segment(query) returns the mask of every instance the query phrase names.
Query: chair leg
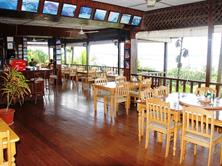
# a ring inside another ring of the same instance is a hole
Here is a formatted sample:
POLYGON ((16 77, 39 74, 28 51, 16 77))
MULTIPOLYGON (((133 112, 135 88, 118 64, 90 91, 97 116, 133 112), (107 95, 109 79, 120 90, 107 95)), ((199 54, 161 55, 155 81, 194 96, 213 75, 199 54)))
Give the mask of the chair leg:
POLYGON ((104 97, 104 113, 106 116, 107 112, 107 99, 108 98, 104 97))
POLYGON ((177 136, 178 132, 177 134, 178 128, 175 128, 174 133, 174 139, 173 152, 173 156, 175 156, 176 152, 176 146, 177 140, 177 136))
POLYGON ((148 148, 149 140, 149 134, 150 130, 149 132, 149 126, 147 126, 146 131, 146 135, 145 148, 146 150, 148 148))
POLYGON ((145 135, 144 134, 144 117, 145 119, 144 114, 144 110, 142 110, 141 117, 141 136, 145 135))
POLYGON ((212 158, 212 156, 213 148, 212 143, 209 147, 208 161, 208 166, 210 166, 212 158))
MULTIPOLYGON (((184 151, 186 150, 185 145, 185 141, 183 140, 181 140, 181 146, 180 159, 180 165, 184 159, 184 151)), ((181 137, 181 139, 182 139, 182 138, 181 137)))
POLYGON ((197 144, 194 144, 194 156, 198 155, 197 154, 197 144))
POLYGON ((126 114, 128 115, 129 105, 127 100, 125 103, 126 114))
POLYGON ((169 152, 170 140, 170 132, 167 132, 166 146, 165 158, 168 157, 169 152))
POLYGON ((222 165, 222 146, 220 144, 220 165, 222 165))

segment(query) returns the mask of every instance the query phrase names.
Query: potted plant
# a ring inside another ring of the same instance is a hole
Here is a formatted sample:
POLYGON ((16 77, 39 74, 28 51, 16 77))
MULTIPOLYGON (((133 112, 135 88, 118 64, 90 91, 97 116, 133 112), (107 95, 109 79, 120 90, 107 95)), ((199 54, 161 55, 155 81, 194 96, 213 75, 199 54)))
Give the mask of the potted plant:
POLYGON ((1 76, 3 80, 3 83, 0 90, 3 98, 7 99, 6 100, 7 107, 2 109, 0 109, 0 118, 2 118, 5 122, 9 124, 13 124, 14 114, 15 110, 11 108, 10 107, 13 102, 19 101, 21 105, 21 102, 25 100, 24 99, 25 95, 29 95, 31 91, 27 83, 24 75, 20 72, 14 69, 11 69, 8 71, 3 72, 3 75, 1 76))

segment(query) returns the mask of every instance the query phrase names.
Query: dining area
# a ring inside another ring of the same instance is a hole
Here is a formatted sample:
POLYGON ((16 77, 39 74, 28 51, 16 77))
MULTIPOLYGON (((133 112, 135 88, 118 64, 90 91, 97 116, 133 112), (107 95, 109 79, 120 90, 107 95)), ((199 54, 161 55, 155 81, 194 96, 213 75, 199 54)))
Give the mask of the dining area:
POLYGON ((110 119, 114 121, 118 118, 118 113, 119 103, 124 103, 124 106, 126 117, 132 112, 128 112, 132 106, 136 106, 138 121, 138 143, 141 144, 145 142, 144 148, 147 150, 149 147, 151 135, 156 135, 156 141, 159 143, 165 142, 165 159, 169 156, 170 151, 173 151, 172 155, 180 158, 179 163, 182 164, 186 156, 193 155, 185 151, 188 143, 192 144, 193 148, 193 154, 194 156, 198 158, 197 153, 199 147, 208 149, 208 155, 205 157, 208 158, 207 164, 208 166, 212 165, 212 158, 218 155, 219 157, 218 165, 222 163, 222 147, 219 146, 222 140, 221 128, 222 126, 222 100, 217 94, 215 89, 208 87, 197 87, 194 93, 178 92, 169 92, 169 88, 166 86, 152 87, 152 79, 145 79, 141 81, 127 82, 123 75, 115 78, 115 82, 108 82, 106 78, 100 78, 96 79, 93 85, 93 95, 94 111, 97 112, 97 102, 98 98, 102 98, 104 103, 104 115, 107 116, 107 110, 110 110, 110 119), (220 152, 215 154, 214 150, 216 145, 220 147, 220 152), (108 107, 107 103, 111 104, 108 107), (180 145, 178 149, 178 144, 180 145))

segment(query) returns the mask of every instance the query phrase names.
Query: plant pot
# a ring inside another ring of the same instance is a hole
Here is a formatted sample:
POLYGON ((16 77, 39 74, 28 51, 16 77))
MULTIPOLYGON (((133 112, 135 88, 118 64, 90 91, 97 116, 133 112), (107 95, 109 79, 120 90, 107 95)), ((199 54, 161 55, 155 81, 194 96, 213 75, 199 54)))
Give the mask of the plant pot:
POLYGON ((8 125, 12 125, 14 122, 14 114, 15 110, 10 108, 9 108, 7 112, 5 107, 4 109, 0 109, 0 118, 5 121, 8 125))

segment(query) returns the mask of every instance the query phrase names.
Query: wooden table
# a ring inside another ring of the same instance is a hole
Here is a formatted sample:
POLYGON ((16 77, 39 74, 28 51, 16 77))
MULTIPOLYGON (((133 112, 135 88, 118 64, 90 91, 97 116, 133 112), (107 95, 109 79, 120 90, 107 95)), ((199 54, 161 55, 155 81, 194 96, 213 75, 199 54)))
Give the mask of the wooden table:
MULTIPOLYGON (((183 93, 171 93, 166 98, 162 99, 170 103, 170 107, 173 113, 175 124, 176 126, 180 122, 180 118, 182 114, 182 109, 183 109, 182 105, 187 106, 199 106, 209 110, 210 111, 215 111, 215 125, 221 127, 222 127, 222 100, 220 99, 215 99, 215 105, 211 105, 207 106, 206 105, 202 106, 198 101, 198 97, 193 94, 183 93)), ((144 131, 144 124, 142 124, 142 119, 144 116, 144 110, 146 110, 146 105, 145 101, 138 101, 137 109, 138 111, 138 131, 139 143, 141 140, 142 135, 143 137, 144 131)), ((175 154, 176 150, 176 144, 174 141, 173 154, 175 154)))
MULTIPOLYGON (((97 109, 97 92, 100 90, 106 91, 110 93, 110 111, 111 119, 115 117, 114 108, 114 100, 115 90, 116 86, 117 86, 115 82, 107 82, 107 83, 102 85, 94 84, 93 87, 93 93, 94 109, 95 113, 97 109)), ((129 82, 130 84, 130 88, 135 87, 140 85, 136 82, 129 82)))
MULTIPOLYGON (((15 160, 14 156, 16 153, 16 147, 15 143, 19 141, 19 138, 13 130, 1 119, 0 120, 0 132, 4 132, 8 130, 9 130, 10 134, 10 142, 11 146, 12 160, 12 165, 15 165, 15 160)), ((3 142, 3 144, 6 144, 6 142, 3 142)))
POLYGON ((180 96, 179 100, 179 104, 183 106, 194 106, 203 108, 210 111, 214 111, 215 125, 219 127, 222 127, 222 99, 220 98, 216 98, 212 99, 210 103, 208 104, 201 104, 200 100, 203 100, 203 97, 199 96, 194 95, 196 94, 186 93, 181 93, 180 96))
POLYGON ((214 110, 212 111, 218 110, 222 110, 222 99, 218 98, 211 99, 209 104, 203 104, 199 101, 201 100, 205 100, 205 97, 203 96, 196 96, 195 94, 187 93, 181 93, 180 95, 179 102, 181 105, 186 106, 195 106, 203 108, 209 110, 214 110))

